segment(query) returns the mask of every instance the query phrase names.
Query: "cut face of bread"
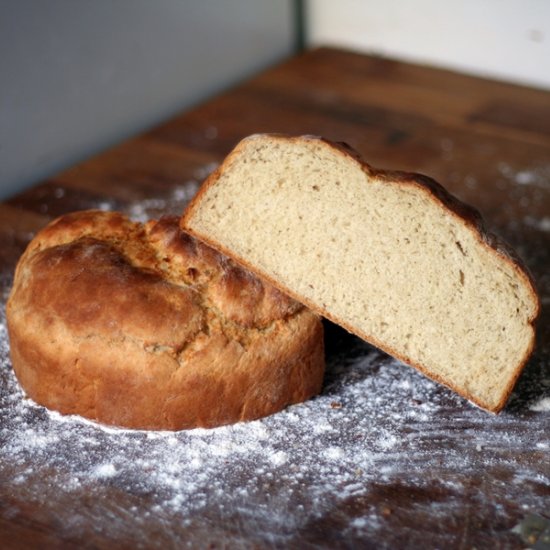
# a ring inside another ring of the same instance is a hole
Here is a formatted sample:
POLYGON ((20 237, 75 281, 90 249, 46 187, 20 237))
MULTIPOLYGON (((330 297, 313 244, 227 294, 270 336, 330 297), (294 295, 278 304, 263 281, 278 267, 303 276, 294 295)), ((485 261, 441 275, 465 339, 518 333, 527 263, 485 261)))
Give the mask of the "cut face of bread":
POLYGON ((333 321, 453 389, 481 407, 496 413, 503 407, 534 345, 533 323, 539 308, 538 298, 528 274, 494 237, 483 231, 478 213, 446 193, 443 188, 425 176, 376 170, 363 163, 347 146, 333 144, 319 138, 258 135, 243 140, 215 173, 209 177, 181 220, 182 227, 240 262, 333 321))

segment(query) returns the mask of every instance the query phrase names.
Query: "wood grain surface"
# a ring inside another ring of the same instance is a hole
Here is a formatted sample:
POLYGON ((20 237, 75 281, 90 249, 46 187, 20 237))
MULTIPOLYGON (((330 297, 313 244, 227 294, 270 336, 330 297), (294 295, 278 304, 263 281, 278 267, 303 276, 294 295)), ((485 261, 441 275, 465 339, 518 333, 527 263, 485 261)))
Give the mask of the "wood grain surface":
MULTIPOLYGON (((286 502, 288 517, 304 518, 280 528, 284 536, 275 536, 274 524, 251 513, 225 513, 232 505, 258 507, 269 502, 259 493, 247 504, 224 495, 225 512, 221 513, 214 496, 185 522, 178 513, 164 514, 153 506, 155 493, 131 492, 131 484, 106 484, 95 490, 52 488, 62 466, 40 460, 40 456, 8 454, 18 420, 5 409, 14 402, 9 361, 5 363, 0 376, 0 391, 5 397, 0 415, 0 548, 131 548, 135 547, 252 548, 524 548, 530 544, 512 529, 532 514, 550 518, 550 114, 550 92, 543 91, 332 49, 319 49, 302 54, 205 103, 13 197, 0 204, 0 279, 3 311, 15 263, 34 233, 55 217, 73 210, 96 208, 119 209, 139 219, 181 212, 203 179, 244 136, 261 131, 319 135, 351 144, 373 166, 426 173, 481 211, 489 228, 513 244, 534 275, 543 304, 535 351, 506 410, 498 417, 487 415, 440 387, 429 390, 438 404, 418 435, 424 443, 416 459, 407 448, 408 412, 417 398, 388 399, 365 409, 377 412, 366 431, 384 425, 391 413, 401 414, 392 426, 393 450, 387 458, 395 466, 391 476, 370 474, 355 494, 340 498, 325 491, 322 513, 308 500, 313 493, 294 487, 295 500, 286 502), (454 471, 446 457, 460 451, 466 462, 454 471), (482 454, 482 439, 492 448, 490 456, 482 454), (74 522, 74 508, 84 510, 74 522), (137 519, 136 510, 149 519, 137 519)), ((373 386, 388 360, 364 343, 327 323, 327 395, 346 395, 342 365, 361 355, 377 358, 361 376, 373 386)), ((241 467, 238 474, 228 470, 228 486, 240 479, 266 479, 241 467)), ((346 451, 348 433, 343 428, 335 444, 346 451)), ((287 518, 277 507, 281 500, 270 500, 274 516, 287 518)), ((419 374, 410 378, 411 385, 424 384, 419 374)), ((282 496, 285 481, 271 490, 282 496)), ((363 413, 350 404, 349 417, 363 413)), ((41 422, 44 414, 38 410, 34 422, 41 422)), ((388 390, 378 378, 380 393, 388 390)), ((103 435, 98 444, 111 445, 103 435)))

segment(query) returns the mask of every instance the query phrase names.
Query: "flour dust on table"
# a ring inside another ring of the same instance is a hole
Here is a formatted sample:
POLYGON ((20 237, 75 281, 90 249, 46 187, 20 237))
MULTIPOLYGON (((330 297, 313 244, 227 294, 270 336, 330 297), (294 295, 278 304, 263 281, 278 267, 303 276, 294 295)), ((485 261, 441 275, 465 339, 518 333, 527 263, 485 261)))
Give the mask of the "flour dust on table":
MULTIPOLYGON (((25 398, 12 372, 4 309, 13 272, 0 273, 0 515, 0 522, 17 523, 32 506, 34 527, 45 533, 48 525, 57 525, 56 540, 93 542, 108 540, 135 547, 186 547, 203 547, 223 541, 232 548, 271 547, 331 548, 345 540, 348 548, 377 541, 377 548, 417 548, 429 540, 433 547, 447 547, 450 534, 457 540, 475 541, 478 547, 520 548, 524 546, 513 528, 531 514, 550 515, 550 342, 540 341, 505 410, 498 417, 479 410, 451 392, 330 323, 326 323, 327 375, 321 396, 261 420, 213 429, 172 432, 125 431, 49 411, 25 398), (465 517, 464 510, 472 508, 475 513, 465 517)), ((124 212, 140 222, 167 213, 178 214, 202 181, 202 174, 162 196, 123 205, 124 212)), ((523 255, 529 265, 547 265, 550 249, 540 246, 547 234, 547 219, 528 214, 518 221, 535 232, 523 255)), ((550 301, 550 278, 539 274, 539 290, 544 311, 550 301)), ((544 184, 537 174, 520 176, 518 184, 540 190, 544 184)), ((106 202, 95 206, 107 210, 117 209, 117 202, 106 202)), ((519 178, 507 165, 500 172, 510 178, 519 178)), ((506 236, 514 236, 516 228, 509 226, 506 236)), ((215 165, 204 168, 206 175, 215 165)))
MULTIPOLYGON (((160 540, 177 543, 207 540, 224 521, 240 528, 224 535, 228 543, 243 544, 247 541, 285 546, 308 526, 319 523, 317 531, 322 542, 323 518, 330 513, 332 522, 339 521, 335 510, 342 510, 340 531, 350 540, 363 540, 370 533, 400 525, 402 536, 415 536, 415 526, 408 523, 408 509, 412 506, 426 518, 424 530, 443 540, 447 526, 459 520, 457 503, 467 494, 472 499, 483 498, 484 471, 492 470, 492 498, 485 501, 487 537, 516 536, 500 523, 506 504, 513 503, 517 517, 541 510, 547 502, 550 473, 521 460, 529 452, 543 459, 550 451, 546 400, 535 387, 542 364, 529 370, 521 393, 501 416, 495 417, 475 408, 448 391, 336 327, 327 323, 328 371, 323 395, 265 419, 216 429, 173 432, 126 431, 51 412, 25 398, 10 367, 4 305, 0 318, 0 469, 4 485, 0 490, 0 516, 16 518, 20 508, 31 502, 38 505, 45 517, 63 512, 62 536, 93 531, 96 519, 102 516, 103 534, 118 540, 139 540, 139 531, 177 520, 189 537, 164 531, 160 540), (381 495, 387 495, 385 507, 379 504, 381 495)), ((397 542, 397 534, 388 534, 388 547, 397 542)), ((3 277, 3 305, 8 281, 3 277)), ((550 380, 543 380, 548 394, 550 380)))

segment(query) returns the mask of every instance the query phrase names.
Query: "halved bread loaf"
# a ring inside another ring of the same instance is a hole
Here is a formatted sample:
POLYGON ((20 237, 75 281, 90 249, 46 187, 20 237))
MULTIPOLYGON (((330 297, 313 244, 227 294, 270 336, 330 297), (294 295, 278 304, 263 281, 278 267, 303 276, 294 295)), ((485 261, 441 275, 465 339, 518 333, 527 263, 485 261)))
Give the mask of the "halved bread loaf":
POLYGON ((319 138, 258 135, 243 140, 202 187, 182 218, 181 227, 238 261, 321 314, 447 386, 483 408, 495 412, 501 411, 534 345, 534 321, 540 308, 533 282, 519 261, 493 236, 484 231, 478 213, 453 197, 434 181, 419 175, 377 170, 360 161, 356 153, 343 144, 335 144, 319 138))

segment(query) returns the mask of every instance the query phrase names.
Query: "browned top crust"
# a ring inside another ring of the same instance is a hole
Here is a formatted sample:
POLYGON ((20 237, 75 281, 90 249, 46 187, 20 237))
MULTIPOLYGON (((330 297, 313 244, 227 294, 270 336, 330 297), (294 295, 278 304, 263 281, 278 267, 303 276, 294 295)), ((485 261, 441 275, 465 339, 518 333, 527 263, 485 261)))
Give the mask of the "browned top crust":
POLYGON ((128 334, 140 338, 152 338, 159 345, 181 348, 206 326, 208 319, 205 309, 211 311, 217 319, 245 328, 265 328, 273 322, 295 314, 302 306, 219 253, 179 229, 177 217, 166 217, 143 225, 131 221, 120 213, 97 211, 84 211, 63 216, 41 231, 30 244, 19 264, 17 278, 21 278, 20 287, 28 287, 28 294, 19 294, 19 306, 24 299, 38 307, 46 307, 77 332, 90 332, 92 322, 99 330, 128 334), (100 303, 110 303, 108 313, 102 314, 100 303), (65 281, 53 295, 50 289, 55 288, 54 281, 65 281), (33 285, 26 284, 31 275, 33 279, 33 285), (129 287, 133 289, 131 298, 127 295, 129 287), (79 308, 70 307, 78 302, 79 308))

